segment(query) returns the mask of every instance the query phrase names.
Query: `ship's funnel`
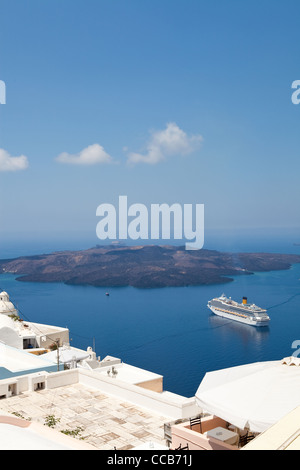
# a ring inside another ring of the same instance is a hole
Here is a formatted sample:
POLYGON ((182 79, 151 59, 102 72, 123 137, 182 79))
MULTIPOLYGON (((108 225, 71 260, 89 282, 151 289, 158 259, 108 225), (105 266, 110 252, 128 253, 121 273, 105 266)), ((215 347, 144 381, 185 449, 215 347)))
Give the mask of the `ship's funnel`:
POLYGON ((243 304, 247 304, 247 297, 243 297, 243 304))

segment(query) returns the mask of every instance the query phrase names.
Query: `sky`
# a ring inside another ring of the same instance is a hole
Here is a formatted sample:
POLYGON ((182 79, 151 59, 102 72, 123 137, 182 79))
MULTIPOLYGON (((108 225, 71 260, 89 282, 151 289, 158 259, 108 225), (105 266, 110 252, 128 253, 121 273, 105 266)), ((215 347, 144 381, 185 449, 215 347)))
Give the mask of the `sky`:
POLYGON ((118 206, 118 196, 127 195, 129 204, 205 204, 205 230, 225 230, 300 231, 299 202, 300 198, 299 169, 300 106, 292 103, 292 83, 300 78, 300 5, 299 0, 68 0, 0 0, 1 16, 0 43, 0 79, 6 84, 6 104, 0 104, 0 236, 4 239, 67 237, 95 237, 97 221, 96 210, 103 202, 118 206))

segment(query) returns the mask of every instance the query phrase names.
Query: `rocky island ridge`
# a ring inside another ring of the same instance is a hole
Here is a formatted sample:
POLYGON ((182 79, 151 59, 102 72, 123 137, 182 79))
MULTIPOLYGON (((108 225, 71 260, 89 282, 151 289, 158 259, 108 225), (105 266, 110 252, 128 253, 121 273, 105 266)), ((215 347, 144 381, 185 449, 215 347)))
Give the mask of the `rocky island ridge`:
POLYGON ((61 251, 48 254, 29 256, 24 256, 13 259, 0 260, 0 273, 8 272, 17 275, 17 280, 27 282, 60 282, 73 285, 88 285, 104 287, 130 286, 140 288, 177 287, 192 285, 205 285, 229 282, 233 280, 231 276, 242 275, 248 275, 258 272, 289 269, 292 264, 300 263, 300 255, 269 253, 231 253, 205 249, 199 250, 187 250, 183 247, 175 246, 144 245, 140 246, 125 246, 112 245, 108 246, 98 246, 86 250, 74 251, 61 251))

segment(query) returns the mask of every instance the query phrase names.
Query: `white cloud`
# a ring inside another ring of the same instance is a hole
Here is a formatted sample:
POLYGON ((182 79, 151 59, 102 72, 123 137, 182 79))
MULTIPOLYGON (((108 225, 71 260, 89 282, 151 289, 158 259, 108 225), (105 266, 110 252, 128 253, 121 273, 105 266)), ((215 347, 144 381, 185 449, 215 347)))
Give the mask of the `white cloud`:
POLYGON ((11 156, 6 150, 2 149, 0 149, 0 170, 1 172, 18 171, 27 169, 29 165, 27 157, 23 155, 15 157, 11 156))
POLYGON ((164 130, 153 132, 151 138, 146 147, 146 154, 136 153, 129 153, 128 162, 133 164, 141 162, 151 164, 155 164, 163 160, 169 156, 181 155, 182 156, 187 155, 195 151, 199 146, 203 139, 201 135, 194 135, 188 136, 183 130, 178 127, 176 123, 168 123, 164 130))
POLYGON ((60 154, 56 159, 58 162, 62 163, 78 165, 90 165, 112 163, 112 158, 109 154, 105 152, 104 148, 98 144, 94 144, 87 147, 77 154, 70 154, 65 152, 60 154))

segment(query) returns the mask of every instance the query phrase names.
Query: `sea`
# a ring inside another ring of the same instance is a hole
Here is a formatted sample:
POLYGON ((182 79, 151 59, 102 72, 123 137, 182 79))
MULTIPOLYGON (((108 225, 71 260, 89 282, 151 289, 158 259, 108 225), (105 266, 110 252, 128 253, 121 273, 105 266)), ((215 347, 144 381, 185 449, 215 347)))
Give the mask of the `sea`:
MULTIPOLYGON (((0 289, 8 292, 11 299, 18 309, 22 318, 29 321, 66 327, 70 330, 70 344, 83 350, 91 345, 101 359, 108 355, 120 358, 123 362, 163 375, 164 390, 188 397, 194 396, 205 374, 210 371, 261 361, 278 360, 291 355, 300 356, 300 264, 295 264, 289 270, 254 273, 250 275, 234 276, 232 282, 215 285, 152 289, 139 289, 131 287, 105 288, 86 286, 72 286, 61 283, 42 283, 20 282, 15 275, 4 273, 0 275, 0 289), (267 309, 271 320, 268 327, 259 329, 215 316, 207 307, 208 300, 223 293, 239 301, 246 295, 249 301, 267 309)), ((204 248, 235 252, 268 252, 300 254, 299 235, 294 232, 290 234, 267 235, 262 232, 252 236, 246 233, 235 236, 210 236, 204 248)), ((0 240, 0 259, 6 259, 56 251, 85 249, 94 246, 93 240, 58 240, 22 240, 18 243, 12 240, 0 240)))

